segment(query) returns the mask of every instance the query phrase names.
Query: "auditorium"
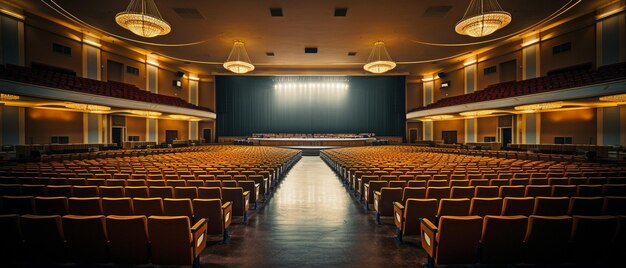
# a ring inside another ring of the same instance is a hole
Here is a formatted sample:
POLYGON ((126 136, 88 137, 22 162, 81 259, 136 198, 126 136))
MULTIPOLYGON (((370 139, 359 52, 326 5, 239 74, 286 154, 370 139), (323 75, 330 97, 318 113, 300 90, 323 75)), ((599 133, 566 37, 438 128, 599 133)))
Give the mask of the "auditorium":
POLYGON ((124 0, 110 1, 60 0, 2 0, 0 4, 0 267, 625 267, 626 258, 626 0, 347 0, 289 1, 124 0))

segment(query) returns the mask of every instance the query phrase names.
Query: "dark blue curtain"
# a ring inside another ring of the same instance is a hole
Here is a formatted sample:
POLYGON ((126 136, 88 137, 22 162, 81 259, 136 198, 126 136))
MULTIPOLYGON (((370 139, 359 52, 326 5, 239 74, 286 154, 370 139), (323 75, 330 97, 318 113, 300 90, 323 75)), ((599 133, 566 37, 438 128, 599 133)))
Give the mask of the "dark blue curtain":
POLYGON ((405 76, 341 77, 292 77, 240 76, 217 76, 216 81, 217 115, 217 136, 248 136, 254 133, 374 133, 379 136, 405 136, 405 76))

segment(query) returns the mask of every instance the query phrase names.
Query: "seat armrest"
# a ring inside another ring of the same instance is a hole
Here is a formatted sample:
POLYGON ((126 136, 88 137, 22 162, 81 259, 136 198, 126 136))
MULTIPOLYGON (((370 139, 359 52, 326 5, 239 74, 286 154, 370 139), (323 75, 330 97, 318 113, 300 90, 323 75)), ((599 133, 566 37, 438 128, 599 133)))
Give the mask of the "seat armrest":
POLYGON ((226 202, 226 203, 222 205, 222 211, 223 223, 224 229, 228 228, 230 225, 232 221, 232 202, 226 202))
POLYGON ((191 227, 191 231, 193 239, 192 243, 194 255, 194 258, 197 258, 204 249, 206 247, 207 229, 207 222, 205 218, 201 219, 195 224, 191 227))
POLYGON ((395 208, 399 209, 400 210, 404 210, 405 207, 399 202, 393 202, 395 208))
POLYGON ((244 198, 246 196, 249 196, 250 192, 251 191, 244 191, 243 194, 244 198))
POLYGON ((375 191, 374 194, 374 196, 379 196, 380 197, 381 196, 381 192, 379 191, 375 191))
POLYGON ((393 202, 394 208, 394 222, 397 228, 402 231, 403 227, 404 215, 404 207, 401 203, 397 202, 393 202))
POLYGON ((420 234, 421 238, 421 243, 423 248, 431 258, 434 258, 435 251, 436 245, 436 235, 439 229, 431 222, 425 218, 421 218, 421 230, 420 234))

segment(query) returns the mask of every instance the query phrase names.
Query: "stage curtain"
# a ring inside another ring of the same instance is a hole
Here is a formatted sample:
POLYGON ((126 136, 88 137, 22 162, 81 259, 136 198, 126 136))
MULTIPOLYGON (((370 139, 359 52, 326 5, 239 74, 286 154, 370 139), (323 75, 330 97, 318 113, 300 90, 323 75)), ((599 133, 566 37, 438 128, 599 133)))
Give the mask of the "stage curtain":
POLYGON ((405 76, 347 77, 277 77, 255 76, 216 76, 217 120, 217 136, 248 136, 254 133, 374 133, 379 136, 405 136, 405 76), (341 88, 341 84, 348 84, 348 89, 341 88), (277 88, 280 83, 286 87, 277 88))

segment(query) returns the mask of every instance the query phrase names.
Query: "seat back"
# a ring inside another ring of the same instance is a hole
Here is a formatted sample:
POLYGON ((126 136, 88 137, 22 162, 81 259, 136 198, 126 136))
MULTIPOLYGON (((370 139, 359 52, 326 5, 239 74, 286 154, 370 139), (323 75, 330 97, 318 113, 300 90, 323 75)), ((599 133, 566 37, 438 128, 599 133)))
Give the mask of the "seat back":
POLYGON ((150 216, 148 219, 148 233, 151 243, 152 259, 152 264, 157 265, 191 265, 193 262, 192 238, 190 232, 190 221, 188 217, 184 216, 150 216))
POLYGON ((65 237, 62 229, 61 216, 55 215, 46 216, 34 215, 25 215, 20 217, 20 226, 25 244, 26 248, 27 258, 35 262, 61 262, 66 259, 65 244, 65 237))
POLYGON ((221 189, 218 187, 199 187, 198 190, 198 198, 205 199, 220 199, 222 198, 221 193, 221 189))
MULTIPOLYGON (((27 196, 35 196, 33 197, 40 196, 45 196, 45 192, 46 186, 44 185, 28 185, 24 184, 26 185, 21 185, 21 194, 27 196)), ((0 194, 0 196, 2 195, 4 194, 0 194)))
POLYGON ((577 196, 582 197, 591 197, 600 196, 602 195, 603 187, 602 185, 578 185, 577 194, 577 196))
POLYGON ((173 187, 169 186, 156 186, 152 187, 149 187, 149 191, 150 197, 155 198, 173 198, 174 196, 174 191, 173 187))
POLYGON ((435 257, 435 263, 440 264, 473 264, 477 262, 478 258, 478 248, 482 229, 483 221, 481 217, 477 216, 444 216, 439 219, 439 232, 437 236, 437 247, 435 257))
POLYGON ((244 192, 243 188, 239 187, 225 187, 221 189, 222 195, 222 202, 232 202, 233 212, 234 216, 244 216, 245 212, 245 208, 246 206, 244 196, 243 197, 244 192))
POLYGON ((398 187, 384 187, 380 189, 381 195, 381 199, 378 205, 378 213, 382 216, 393 216, 394 211, 393 204, 395 202, 402 202, 403 189, 398 187))
POLYGON ((484 217, 481 241, 481 255, 480 257, 481 263, 490 264, 499 264, 520 263, 523 259, 523 244, 527 228, 528 218, 524 216, 497 216, 489 215, 484 217))
POLYGON ((72 195, 72 186, 68 185, 49 185, 47 186, 46 187, 46 196, 56 197, 57 196, 71 197, 72 195))
POLYGON ((40 196, 42 197, 35 197, 34 201, 35 205, 35 213, 38 215, 64 215, 68 214, 68 198, 64 197, 46 197, 40 196))
POLYGON ((569 198, 565 197, 536 197, 535 200, 533 215, 546 216, 555 216, 568 215, 569 203, 569 198))
POLYGON ((449 198, 451 189, 450 187, 428 187, 426 191, 426 198, 433 198, 438 200, 444 198, 449 198))
POLYGON ((150 216, 154 215, 156 216, 160 216, 164 215, 163 202, 163 198, 133 198, 132 200, 134 212, 135 215, 139 215, 150 216))
POLYGON ((592 216, 597 216, 602 215, 603 211, 604 199, 603 197, 571 197, 570 200, 568 212, 569 215, 592 216))
POLYGON ((72 193, 72 197, 99 197, 99 190, 98 186, 73 186, 72 193))
POLYGON ((163 201, 164 214, 167 216, 186 216, 193 220, 193 214, 194 216, 193 207, 190 199, 186 198, 164 198, 163 201))
POLYGON ((438 208, 437 201, 436 199, 421 199, 411 198, 406 200, 405 205, 404 218, 403 235, 414 235, 420 233, 420 218, 425 218, 434 223, 436 216, 438 208))
POLYGON ((103 215, 91 216, 85 216, 67 215, 62 217, 63 230, 67 242, 68 254, 73 261, 80 263, 104 263, 108 261, 108 255, 107 248, 108 238, 106 233, 105 218, 103 215))
POLYGON ((618 231, 619 223, 619 218, 614 216, 573 216, 573 227, 570 243, 570 259, 577 263, 595 263, 606 260, 609 256, 611 245, 618 231))
POLYGON ((529 219, 525 240, 525 262, 530 263, 561 263, 567 258, 567 250, 572 228, 572 218, 568 216, 545 216, 531 215, 529 219))
POLYGON ((534 204, 535 200, 531 197, 507 197, 503 199, 503 206, 501 216, 513 216, 518 215, 529 216, 533 214, 534 208, 534 204))
POLYGON ((175 187, 174 191, 176 192, 174 194, 176 198, 184 198, 193 199, 198 197, 198 192, 196 187, 175 187))
POLYGON ((111 261, 115 263, 128 264, 144 264, 149 262, 149 242, 147 232, 147 218, 144 216, 106 216, 106 227, 110 250, 111 261))
POLYGON ((256 187, 256 183, 255 181, 247 180, 241 180, 237 182, 238 186, 243 188, 244 191, 246 191, 250 192, 250 201, 254 202, 259 198, 257 195, 256 187))
POLYGON ((15 214, 7 214, 3 215, 0 215, 0 237, 2 237, 0 240, 0 256, 2 259, 2 263, 10 263, 16 259, 19 253, 19 248, 21 247, 22 237, 20 227, 20 220, 19 215, 15 214))
POLYGON ((453 199, 447 198, 443 198, 439 200, 439 203, 437 217, 448 216, 468 216, 470 208, 470 199, 465 198, 453 199))
POLYGON ((126 197, 135 198, 137 197, 142 198, 148 198, 149 196, 148 186, 127 186, 125 189, 125 195, 126 197))
POLYGON ((222 207, 222 203, 220 199, 202 199, 198 198, 193 200, 194 217, 197 219, 203 218, 208 219, 208 224, 207 229, 208 233, 214 235, 223 234, 226 227, 225 223, 230 223, 232 215, 223 215, 222 207))
POLYGON ((102 209, 101 200, 99 197, 93 197, 81 198, 76 197, 68 199, 68 208, 69 214, 74 215, 81 215, 85 216, 98 215, 102 215, 103 213, 102 209))
POLYGON ((552 191, 551 186, 547 185, 527 185, 526 188, 525 196, 528 197, 550 197, 552 193, 552 191))
POLYGON ((106 197, 101 199, 103 211, 105 215, 131 216, 134 215, 134 212, 131 198, 126 197, 124 198, 108 198, 106 197))
POLYGON ((571 197, 576 196, 577 187, 574 185, 553 185, 552 188, 552 196, 555 197, 571 197))
POLYGON ((476 186, 475 190, 474 197, 489 198, 498 197, 499 195, 499 187, 497 186, 476 186))
POLYGON ((500 186, 499 193, 499 197, 503 198, 510 197, 524 197, 525 195, 525 186, 521 185, 511 185, 507 186, 500 186))
POLYGON ((125 195, 123 186, 100 186, 99 188, 99 192, 101 197, 120 198, 124 197, 125 195))
MULTIPOLYGON (((626 197, 607 196, 605 199, 605 205, 604 203, 603 213, 606 215, 626 215, 626 197)), ((624 223, 626 227, 626 222, 624 222, 624 223)))
POLYGON ((503 199, 495 197, 493 198, 482 198, 476 197, 471 200, 470 209, 470 215, 482 216, 491 215, 498 216, 501 214, 503 203, 503 199))
POLYGON ((473 186, 455 186, 451 188, 451 191, 450 198, 473 198, 474 196, 475 191, 475 187, 473 186))
POLYGON ((403 191, 403 197, 402 201, 403 203, 410 198, 425 198, 426 192, 426 188, 424 187, 405 187, 403 191))

